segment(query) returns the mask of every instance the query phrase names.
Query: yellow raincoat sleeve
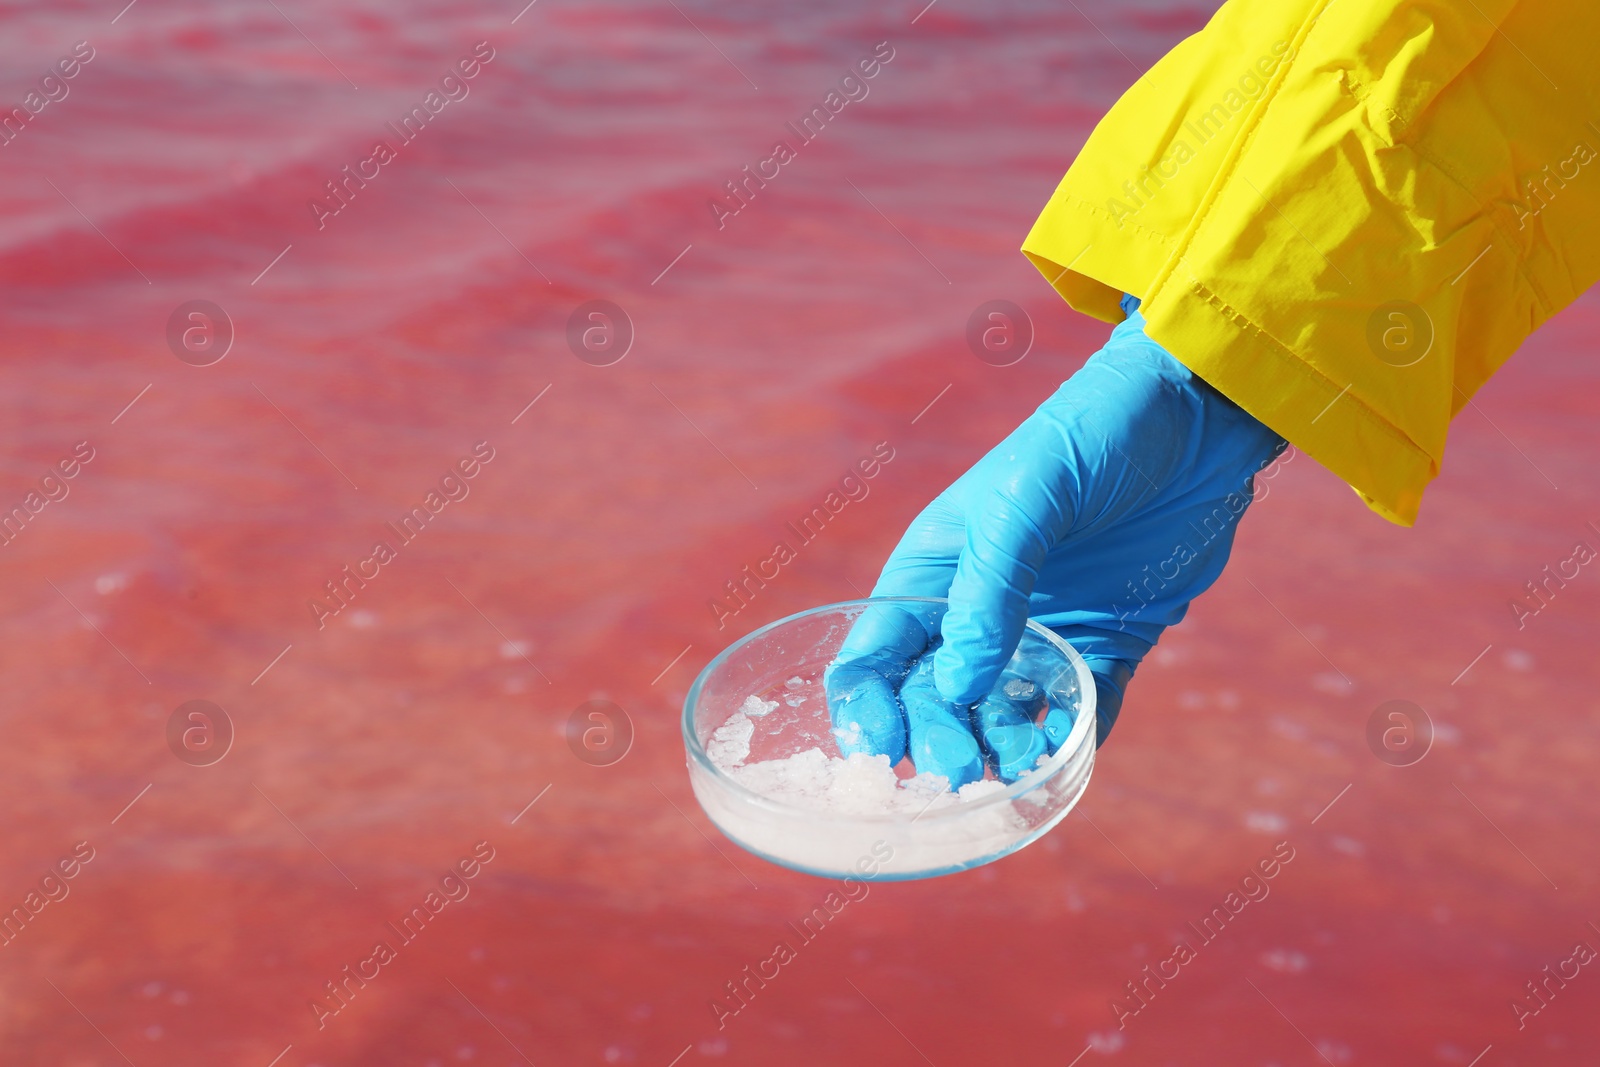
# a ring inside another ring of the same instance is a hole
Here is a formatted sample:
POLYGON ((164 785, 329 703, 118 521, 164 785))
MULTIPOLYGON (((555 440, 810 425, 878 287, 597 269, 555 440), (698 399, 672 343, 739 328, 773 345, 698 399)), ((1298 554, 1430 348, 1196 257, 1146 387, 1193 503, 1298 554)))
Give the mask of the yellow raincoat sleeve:
POLYGON ((1351 485, 1375 511, 1400 524, 1413 523, 1425 485, 1438 474, 1450 419, 1532 331, 1600 279, 1600 5, 1536 0, 1229 0, 1201 32, 1179 44, 1132 86, 1098 125, 1028 235, 1022 249, 1073 308, 1116 323, 1122 291, 1141 297, 1149 334, 1192 370, 1351 485))

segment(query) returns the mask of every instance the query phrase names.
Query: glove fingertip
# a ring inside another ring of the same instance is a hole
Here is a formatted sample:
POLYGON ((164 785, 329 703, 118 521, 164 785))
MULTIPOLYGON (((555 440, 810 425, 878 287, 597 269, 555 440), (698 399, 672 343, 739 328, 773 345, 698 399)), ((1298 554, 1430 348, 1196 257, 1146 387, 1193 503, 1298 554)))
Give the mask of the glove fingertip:
POLYGON ((1024 722, 993 726, 983 732, 983 744, 998 778, 1007 783, 1014 782, 1036 766, 1039 758, 1047 753, 1047 740, 1045 732, 1035 724, 1024 722))
POLYGON ((897 764, 906 753, 906 727, 904 714, 891 682, 876 672, 859 667, 846 666, 831 670, 827 677, 827 696, 834 738, 842 754, 848 756, 856 754, 888 756, 891 765, 897 764))
POLYGON ((1045 735, 1049 754, 1054 755, 1065 742, 1070 734, 1074 723, 1073 717, 1061 708, 1053 707, 1047 713, 1041 725, 1045 735))
POLYGON ((978 743, 969 731, 945 722, 934 722, 913 727, 910 746, 910 755, 918 772, 942 776, 947 780, 949 789, 955 791, 983 777, 983 759, 978 743))
POLYGON ((934 657, 934 683, 941 697, 950 703, 965 706, 976 703, 989 693, 998 677, 1002 664, 988 661, 984 656, 976 659, 964 655, 956 645, 948 642, 939 648, 934 657))

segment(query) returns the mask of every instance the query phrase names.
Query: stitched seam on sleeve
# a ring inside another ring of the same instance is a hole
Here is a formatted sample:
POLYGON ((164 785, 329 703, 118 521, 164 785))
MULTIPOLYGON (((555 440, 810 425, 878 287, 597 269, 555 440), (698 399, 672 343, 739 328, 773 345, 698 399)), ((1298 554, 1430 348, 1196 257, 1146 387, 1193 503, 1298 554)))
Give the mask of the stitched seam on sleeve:
MULTIPOLYGON (((1230 305, 1221 296, 1194 278, 1191 283, 1199 296, 1242 331, 1250 334, 1277 352, 1301 375, 1321 388, 1332 389, 1337 383, 1310 364, 1243 313, 1230 305)), ((1436 466, 1438 461, 1390 421, 1374 410, 1358 396, 1345 394, 1345 398, 1354 402, 1354 409, 1363 420, 1406 448, 1427 460, 1431 466, 1436 466)))
POLYGON ((1124 220, 1121 224, 1102 208, 1086 200, 1072 192, 1066 191, 1057 194, 1076 209, 1095 216, 1098 220, 1121 229, 1131 228, 1137 232, 1139 236, 1153 240, 1165 250, 1170 250, 1172 246, 1172 239, 1166 235, 1144 226, 1133 220, 1124 220))

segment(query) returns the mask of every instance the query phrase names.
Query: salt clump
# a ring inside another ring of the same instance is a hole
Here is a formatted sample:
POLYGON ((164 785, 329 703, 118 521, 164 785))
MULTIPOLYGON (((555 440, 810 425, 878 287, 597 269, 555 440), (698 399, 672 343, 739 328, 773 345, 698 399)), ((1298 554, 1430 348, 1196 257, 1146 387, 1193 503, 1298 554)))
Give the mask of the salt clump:
POLYGON ((757 694, 751 694, 746 699, 740 710, 743 714, 753 717, 765 716, 778 707, 778 701, 763 701, 757 694))
POLYGON ((1003 791, 1003 783, 973 783, 959 796, 950 792, 945 777, 926 773, 903 781, 897 777, 886 756, 857 753, 845 758, 829 757, 819 748, 810 748, 783 759, 748 764, 724 762, 713 753, 713 760, 732 779, 751 791, 779 802, 833 814, 917 816, 922 811, 973 799, 996 790, 972 788, 987 784, 1003 791))
POLYGON ((737 766, 749 757, 751 739, 754 732, 754 723, 742 712, 736 712, 727 722, 713 733, 707 747, 707 754, 718 767, 737 766))
POLYGON ((899 779, 886 756, 857 753, 845 758, 827 756, 820 748, 813 747, 785 758, 747 764, 754 724, 748 716, 758 698, 752 697, 712 737, 706 749, 713 762, 732 779, 753 792, 779 802, 834 814, 867 815, 916 815, 953 804, 973 801, 1005 790, 1005 784, 997 780, 982 780, 964 785, 958 793, 951 793, 947 778, 926 772, 905 780, 899 779))

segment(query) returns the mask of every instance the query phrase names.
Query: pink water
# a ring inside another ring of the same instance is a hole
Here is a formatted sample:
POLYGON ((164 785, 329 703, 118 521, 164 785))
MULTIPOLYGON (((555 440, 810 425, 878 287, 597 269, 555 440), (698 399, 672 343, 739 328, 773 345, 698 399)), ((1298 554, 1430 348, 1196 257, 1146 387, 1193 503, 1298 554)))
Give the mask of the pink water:
POLYGON ((1062 307, 1015 248, 1099 113, 1156 57, 1206 19, 1207 5, 1013 2, 859 5, 499 4, 117 4, 115 0, 0 13, 1 103, 14 106, 81 39, 95 55, 1 153, 5 508, 85 439, 95 456, 0 554, 4 822, 0 908, 18 906, 80 841, 94 853, 0 952, 0 1060, 9 1065, 882 1064, 1460 1064, 1592 1063, 1600 979, 1583 968, 1519 1026, 1512 1001, 1597 931, 1595 577, 1585 568, 1519 629, 1509 602, 1582 540, 1600 546, 1594 357, 1600 307, 1588 297, 1533 340, 1457 422, 1447 466, 1413 532, 1388 527, 1308 458, 1289 462, 1244 524, 1232 568, 1143 668, 1080 811, 1039 844, 992 867, 931 882, 873 886, 806 942, 790 929, 838 887, 763 864, 721 837, 696 810, 684 773, 677 714, 696 671, 733 637, 783 614, 862 593, 908 519, 1094 350, 1105 330, 1062 307), (882 40, 894 50, 869 87, 719 230, 708 204, 882 40), (309 204, 483 40, 495 57, 319 231, 309 204), (1111 1004, 1283 840, 1295 858, 1120 1031, 1111 1004), (322 628, 309 604, 483 440, 495 457, 322 628), (894 450, 878 477, 733 617, 711 604, 881 441, 894 450), (969 311, 996 297, 1023 304, 1039 329, 1033 353, 1004 370, 978 362, 962 340, 969 311), (1390 768, 1367 750, 1367 716, 1395 697, 1427 708, 1440 734, 1422 763, 1390 768), (621 363, 591 367, 567 350, 567 316, 593 297, 623 305, 638 335, 621 363), (569 712, 592 697, 624 707, 637 737, 621 763, 586 766, 562 737, 569 712), (238 335, 221 363, 193 368, 168 351, 167 316, 194 298, 222 305, 238 335), (191 698, 224 707, 238 735, 222 761, 197 768, 168 750, 167 719, 191 698), (390 930, 484 840, 474 874, 410 944, 390 930), (796 952, 734 1015, 724 985, 772 957, 781 938, 796 952), (377 976, 328 997, 346 965, 377 976))

